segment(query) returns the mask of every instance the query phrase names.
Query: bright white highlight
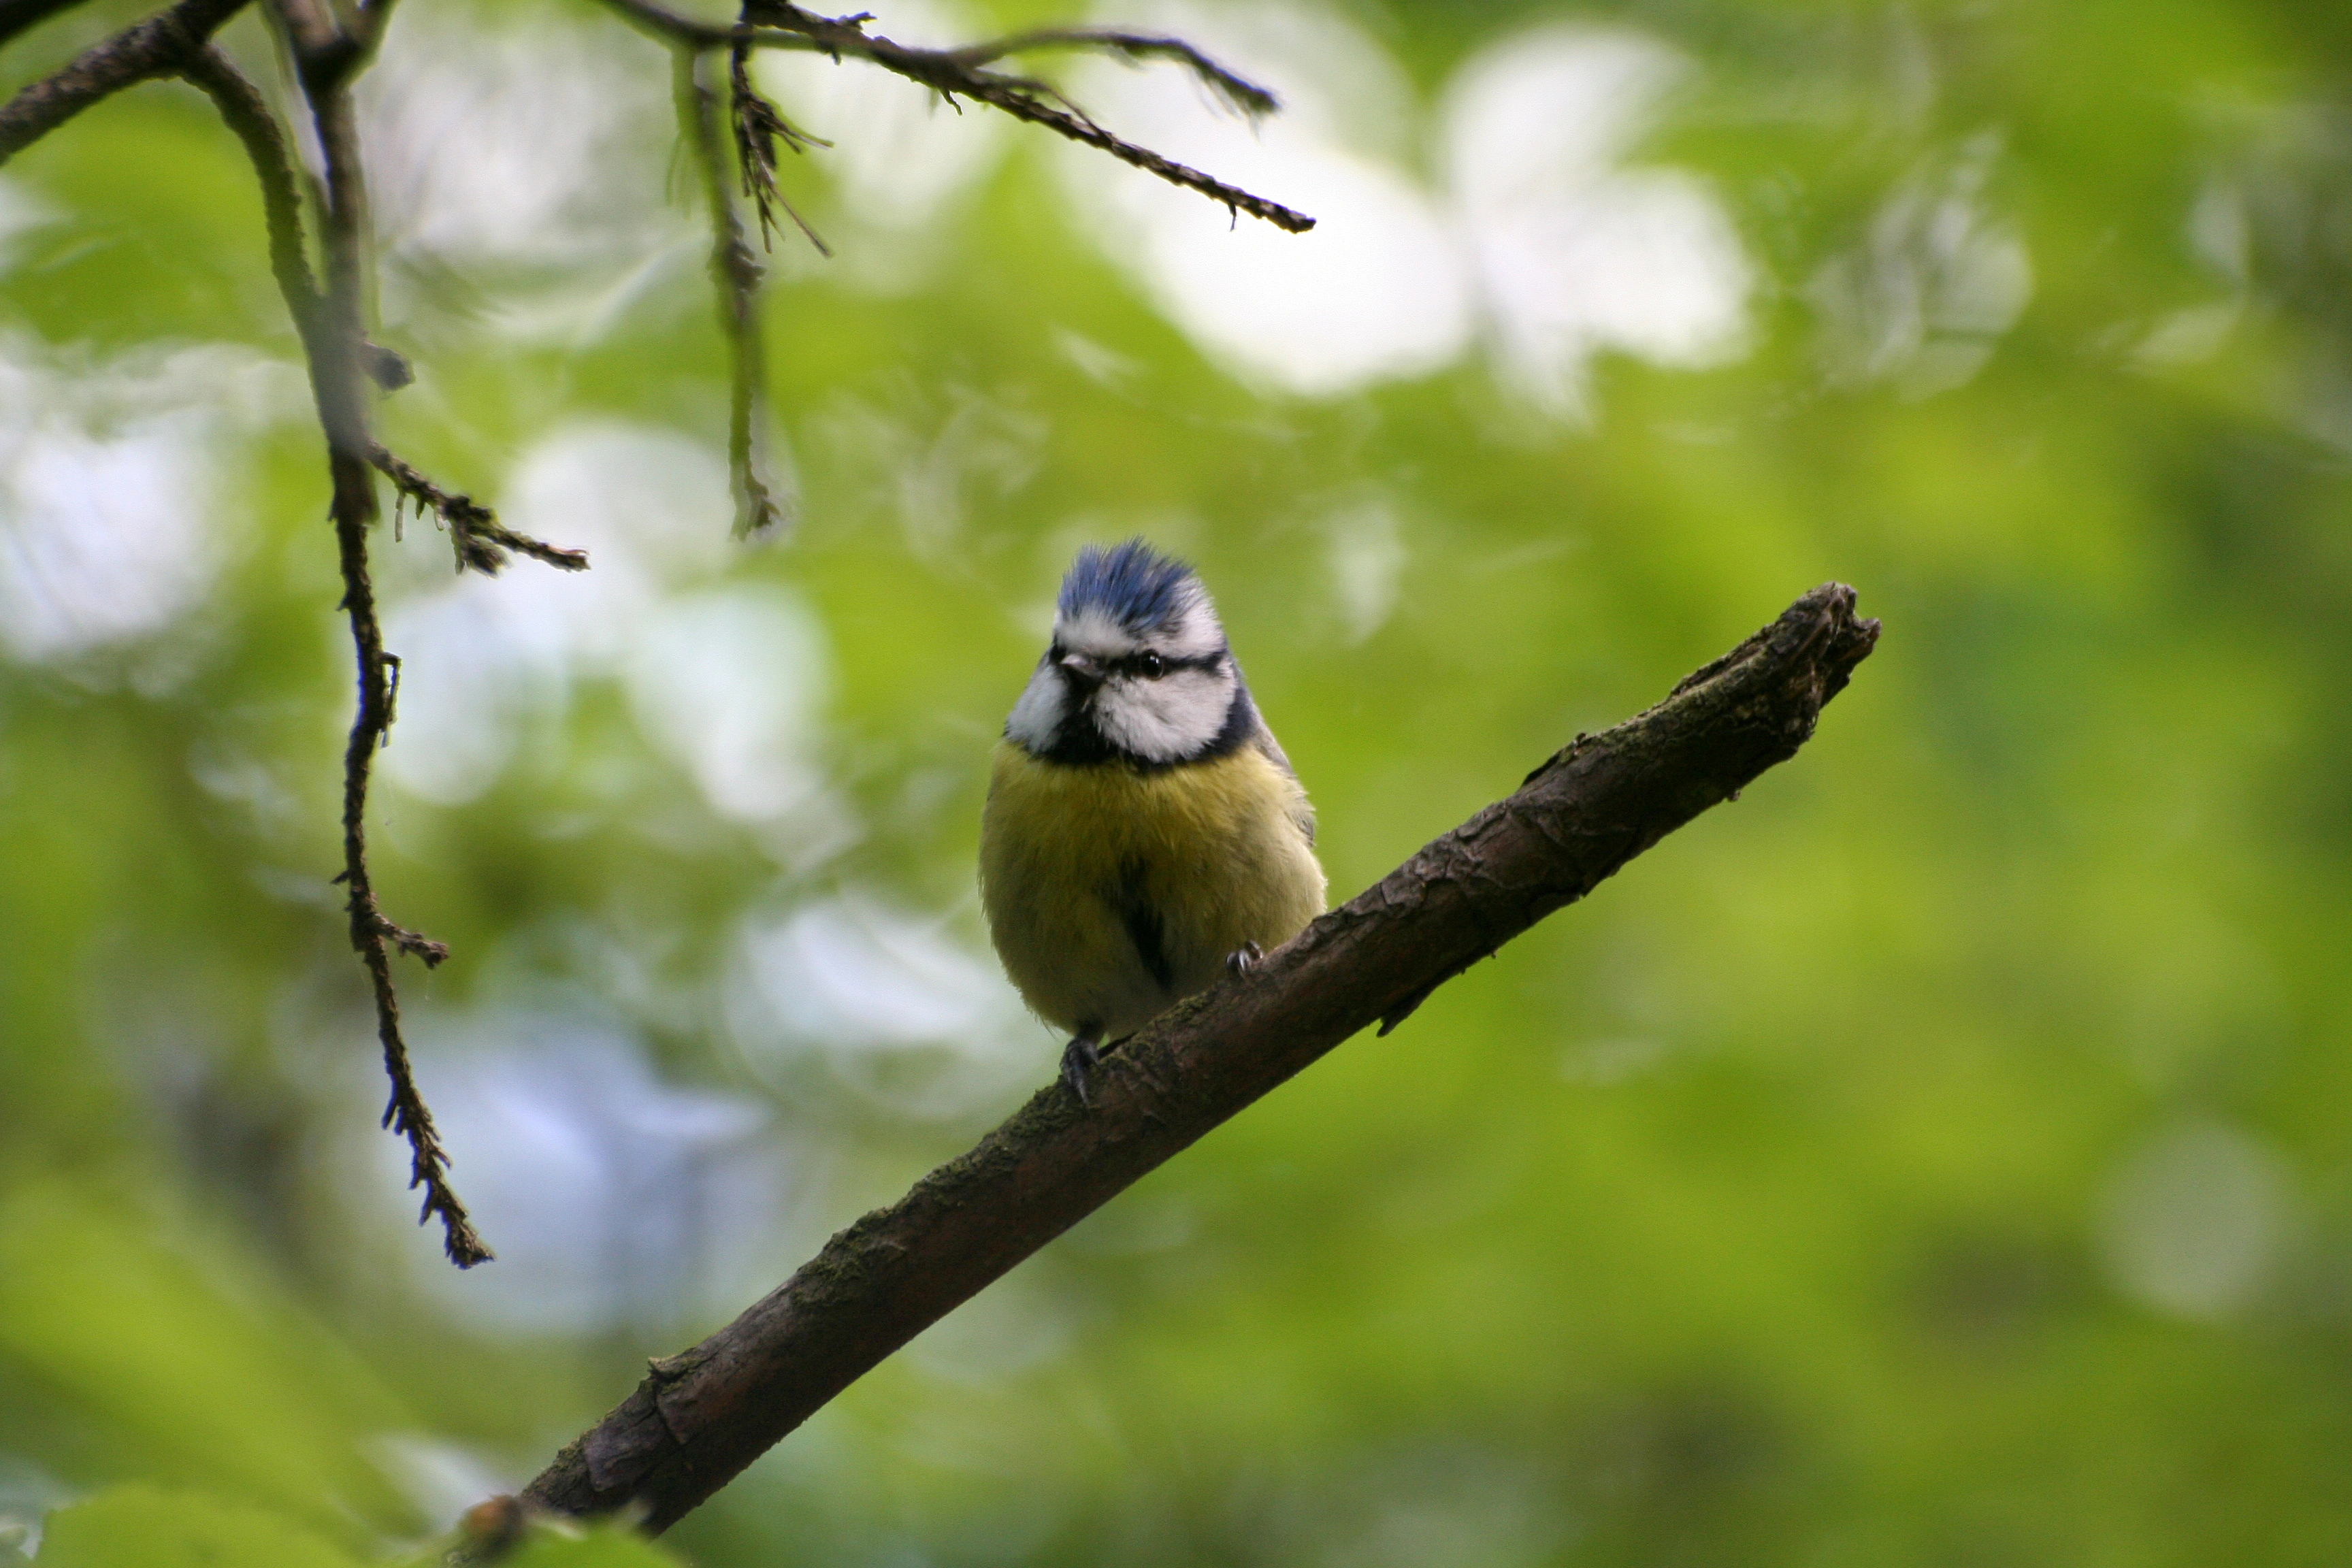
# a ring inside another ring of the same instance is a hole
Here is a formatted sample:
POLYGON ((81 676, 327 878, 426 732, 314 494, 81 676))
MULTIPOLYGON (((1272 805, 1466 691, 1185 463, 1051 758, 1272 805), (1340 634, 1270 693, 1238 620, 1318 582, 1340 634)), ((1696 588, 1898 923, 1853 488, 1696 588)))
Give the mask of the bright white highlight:
POLYGON ((855 891, 803 905, 780 918, 747 921, 728 1005, 729 1026, 746 1061, 765 1079, 789 1091, 799 1067, 817 1062, 866 1098, 922 1120, 959 1117, 996 1105, 1035 1071, 1047 1046, 992 964, 954 940, 941 922, 900 912, 868 893, 855 891))
POLYGON ((236 433, 259 427, 301 405, 299 375, 285 365, 225 344, 95 363, 18 339, 0 340, 0 647, 20 659, 59 661, 161 632, 202 603, 226 548, 213 521, 221 449, 236 433))
POLYGON ((1465 66, 1446 94, 1446 164, 1505 377, 1555 415, 1581 413, 1585 366, 1595 352, 1614 348, 1660 364, 1696 368, 1730 358, 1742 349, 1750 272, 1732 223, 1703 182, 1681 171, 1619 166, 1648 124, 1656 100, 1686 70, 1682 58, 1652 39, 1629 32, 1560 28, 1492 47, 1465 66))
POLYGON ((1880 209, 1863 245, 1826 264, 1808 290, 1826 321, 1825 345, 1832 374, 1845 380, 1891 379, 1906 396, 1926 396, 1963 384, 1973 377, 2032 298, 2032 274, 2029 255, 2015 226, 1992 215, 1982 196, 1999 152, 1998 139, 1987 133, 1969 140, 1947 166, 1927 166, 1912 174, 1880 209))
POLYGON ((713 809, 736 820, 761 821, 781 816, 815 795, 822 782, 811 760, 819 741, 819 705, 829 686, 829 659, 821 631, 796 598, 780 588, 742 586, 683 596, 665 604, 636 637, 625 672, 639 728, 687 767, 713 809))
POLYGON ((1716 363, 1742 351, 1751 271, 1730 220, 1705 184, 1686 172, 1622 164, 1684 62, 1663 44, 1625 29, 1547 28, 1493 47, 1465 64, 1444 96, 1437 138, 1444 190, 1427 191, 1406 171, 1397 130, 1414 123, 1408 89, 1381 47, 1335 15, 1295 5, 1185 5, 1158 7, 1148 22, 1194 38, 1226 63, 1276 89, 1286 110, 1255 129, 1212 110, 1184 74, 1160 66, 1140 73, 1099 62, 1077 73, 1075 94, 1113 130, 1320 219, 1312 234, 1294 237, 1246 218, 1234 226, 1211 204, 1081 149, 1066 149, 1060 164, 1080 222, 1208 355, 1244 378, 1297 394, 1323 396, 1435 371, 1456 361, 1484 328, 1505 381, 1552 414, 1578 414, 1590 357, 1609 349, 1681 367, 1716 363))
POLYGON ((1112 130, 1166 155, 1319 218, 1309 237, 1290 236, 1247 216, 1234 223, 1215 205, 1082 147, 1062 149, 1059 164, 1081 228, 1135 274, 1157 305, 1217 362, 1242 378, 1305 395, 1334 395, 1370 383, 1429 374, 1455 359, 1469 341, 1474 316, 1459 247, 1434 204, 1387 155, 1369 127, 1409 122, 1407 89, 1381 48, 1335 16, 1267 4, 1247 7, 1163 6, 1118 16, 1121 23, 1178 33, 1280 95, 1284 110, 1254 127, 1207 101, 1186 72, 1162 65, 1141 70, 1095 61, 1073 74, 1073 96, 1112 130))
MULTIPOLYGON (((927 226, 949 213, 995 165, 1010 126, 1002 114, 981 107, 952 108, 899 77, 858 60, 835 61, 816 54, 767 50, 757 57, 756 77, 795 126, 835 143, 807 153, 830 178, 837 200, 854 220, 881 230, 902 234, 927 226)), ((961 47, 987 30, 954 6, 892 2, 883 18, 869 25, 869 31, 910 47, 961 47)))
POLYGON ((358 85, 372 197, 381 233, 390 246, 457 261, 563 262, 643 245, 650 235, 687 220, 664 208, 665 175, 675 131, 661 72, 646 72, 605 31, 588 29, 557 6, 498 7, 499 21, 487 26, 446 9, 405 11, 394 23, 395 37, 358 85))
MULTIPOLYGON (((743 1097, 663 1082, 628 1031, 593 1018, 521 1011, 419 1019, 420 1078, 449 1146, 464 1151, 465 1194, 478 1220, 500 1250, 497 1268, 462 1276, 413 1247, 422 1282, 460 1313, 514 1333, 564 1334, 633 1323, 666 1329, 722 1302, 736 1290, 740 1240, 772 1231, 785 1185, 765 1108, 743 1097)), ((368 1157, 387 1181, 405 1182, 406 1156, 395 1141, 371 1136, 368 1157)))
POLYGON ((1328 558, 1333 591, 1349 646, 1363 644, 1385 624, 1398 601, 1408 556, 1396 511, 1386 501, 1376 500, 1358 508, 1339 513, 1328 520, 1328 558))
POLYGON ((2197 1319, 2218 1318, 2246 1303, 2268 1280, 2284 1229, 2286 1183, 2276 1158, 2264 1146, 2232 1127, 2208 1123, 2182 1127, 2147 1144, 2122 1168, 2109 1188, 2102 1217, 2101 1238, 2116 1283, 2142 1301, 2168 1313, 2197 1319))
POLYGON ((469 575, 397 604, 386 619, 387 644, 404 659, 399 730, 379 765, 401 788, 445 805, 478 797, 530 743, 551 742, 574 679, 616 678, 624 683, 641 732, 687 771, 714 811, 737 821, 768 822, 814 800, 822 784, 813 762, 832 673, 824 638, 813 615, 782 586, 706 586, 730 558, 723 520, 730 513, 723 463, 714 452, 671 432, 599 424, 557 432, 527 454, 508 484, 501 515, 524 532, 590 550, 591 571, 562 574, 520 560, 496 580, 469 575))

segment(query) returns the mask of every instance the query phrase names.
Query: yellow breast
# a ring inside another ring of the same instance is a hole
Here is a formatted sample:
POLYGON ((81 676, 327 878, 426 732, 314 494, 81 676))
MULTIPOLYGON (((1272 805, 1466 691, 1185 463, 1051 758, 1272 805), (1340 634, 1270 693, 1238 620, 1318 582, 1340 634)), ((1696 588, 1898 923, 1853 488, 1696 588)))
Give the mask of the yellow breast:
POLYGON ((983 903, 996 948, 1023 998, 1046 1021, 1074 1033, 1096 1026, 1115 1040, 1222 974, 1227 955, 1253 942, 1269 950, 1292 937, 1325 908, 1326 882, 1302 825, 1310 820, 1298 782, 1253 745, 1198 763, 1146 771, 1118 763, 1075 766, 1041 761, 1013 743, 998 746, 983 821, 981 869, 983 903))

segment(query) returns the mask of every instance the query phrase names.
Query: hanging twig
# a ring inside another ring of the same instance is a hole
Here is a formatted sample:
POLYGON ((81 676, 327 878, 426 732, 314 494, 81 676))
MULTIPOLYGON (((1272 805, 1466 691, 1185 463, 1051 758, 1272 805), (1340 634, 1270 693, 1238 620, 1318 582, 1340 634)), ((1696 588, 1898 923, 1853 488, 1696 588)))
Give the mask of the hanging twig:
POLYGON ((438 1217, 450 1259, 463 1268, 491 1258, 447 1178, 448 1158, 415 1080, 402 1030, 390 961, 394 948, 434 967, 447 955, 445 946, 394 924, 380 909, 368 868, 365 820, 373 759, 393 723, 398 662, 384 647, 370 571, 367 534, 377 515, 373 464, 379 448, 369 429, 370 382, 367 372, 366 200, 349 79, 366 61, 389 12, 388 0, 358 13, 349 31, 311 0, 277 0, 321 149, 325 191, 321 225, 325 284, 304 335, 318 411, 328 438, 333 526, 357 665, 359 700, 345 752, 342 831, 350 940, 368 972, 390 1094, 382 1121, 407 1140, 412 1153, 412 1187, 425 1190, 419 1219, 438 1217))
POLYGON ((751 244, 735 201, 721 125, 719 89, 706 78, 712 56, 698 49, 675 50, 675 91, 682 130, 702 174, 705 196, 710 207, 713 240, 709 269, 718 293, 721 331, 727 342, 730 369, 730 472, 736 510, 735 532, 741 537, 762 532, 784 521, 787 514, 768 475, 765 456, 769 425, 759 290, 764 270, 751 244))

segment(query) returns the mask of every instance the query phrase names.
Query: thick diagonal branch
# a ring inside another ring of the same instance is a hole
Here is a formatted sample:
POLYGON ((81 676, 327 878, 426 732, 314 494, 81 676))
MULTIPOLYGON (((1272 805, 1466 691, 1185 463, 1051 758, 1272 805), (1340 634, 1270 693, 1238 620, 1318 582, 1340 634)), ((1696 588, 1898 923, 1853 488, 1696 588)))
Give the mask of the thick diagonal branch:
POLYGON ((182 0, 176 5, 97 44, 48 76, 24 88, 0 108, 0 163, 98 100, 137 83, 177 73, 206 43, 212 34, 248 0, 182 0))
POLYGON ((1059 1083, 1042 1091, 971 1152, 927 1176, 900 1202, 857 1220, 783 1285, 699 1345, 661 1363, 621 1406, 562 1452, 523 1495, 527 1505, 575 1515, 638 1508, 656 1531, 677 1521, 864 1373, 1096 1208, 1369 1024, 1400 1019, 1436 987, 1560 907, 1580 899, 1650 845, 1794 754, 1877 637, 1877 623, 1855 618, 1852 590, 1830 584, 1805 595, 1773 624, 1680 684, 1663 703, 1609 731, 1578 740, 1538 767, 1514 795, 1481 812, 1253 969, 1171 1010, 1109 1056, 1087 1111, 1059 1083))

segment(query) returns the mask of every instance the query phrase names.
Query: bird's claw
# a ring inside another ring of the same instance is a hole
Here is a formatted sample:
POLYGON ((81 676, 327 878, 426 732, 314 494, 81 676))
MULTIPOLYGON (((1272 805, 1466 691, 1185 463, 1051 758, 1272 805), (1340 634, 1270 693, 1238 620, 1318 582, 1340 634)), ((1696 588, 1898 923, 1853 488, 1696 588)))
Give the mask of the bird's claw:
POLYGON ((1093 1036, 1082 1034, 1069 1040, 1063 1054, 1060 1070, 1061 1080, 1068 1086, 1083 1107, 1091 1108, 1091 1100, 1087 1086, 1087 1075, 1101 1060, 1098 1040, 1093 1036))
POLYGON ((1264 950, 1254 941, 1247 941, 1238 949, 1228 954, 1225 962, 1230 973, 1235 975, 1244 974, 1265 959, 1264 950))

